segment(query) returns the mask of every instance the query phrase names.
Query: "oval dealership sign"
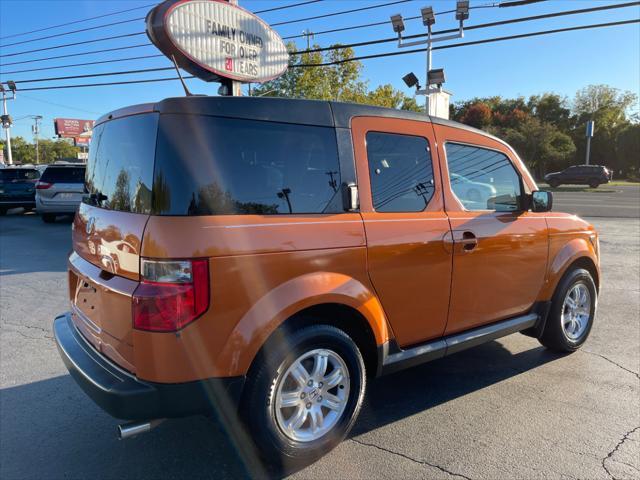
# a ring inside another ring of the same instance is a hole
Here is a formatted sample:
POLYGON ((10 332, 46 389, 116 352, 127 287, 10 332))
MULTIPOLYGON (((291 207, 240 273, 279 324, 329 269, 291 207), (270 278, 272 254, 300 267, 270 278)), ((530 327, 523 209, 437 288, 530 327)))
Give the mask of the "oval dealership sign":
POLYGON ((275 78, 283 74, 287 69, 289 57, 286 47, 280 36, 262 20, 250 12, 222 0, 169 0, 160 4, 150 11, 147 17, 147 33, 152 42, 169 58, 174 57, 181 68, 207 81, 214 81, 226 78, 243 82, 254 82, 261 83, 275 78))

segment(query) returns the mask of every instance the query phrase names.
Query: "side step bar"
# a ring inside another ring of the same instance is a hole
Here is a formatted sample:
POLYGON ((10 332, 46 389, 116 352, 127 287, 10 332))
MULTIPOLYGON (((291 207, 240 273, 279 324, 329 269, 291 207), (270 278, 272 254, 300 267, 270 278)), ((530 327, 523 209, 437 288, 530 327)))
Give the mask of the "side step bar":
POLYGON ((537 313, 531 313, 499 322, 489 325, 480 327, 419 345, 415 347, 403 350, 396 346, 386 343, 382 348, 382 364, 379 374, 383 375, 431 361, 500 338, 535 326, 541 318, 537 313))

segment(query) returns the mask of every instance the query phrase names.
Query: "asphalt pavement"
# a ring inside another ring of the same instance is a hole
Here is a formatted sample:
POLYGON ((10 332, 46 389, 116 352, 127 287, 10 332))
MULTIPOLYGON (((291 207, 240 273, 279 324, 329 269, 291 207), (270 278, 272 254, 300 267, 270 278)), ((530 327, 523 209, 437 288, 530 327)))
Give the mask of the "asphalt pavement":
MULTIPOLYGON (((363 411, 350 437, 320 461, 290 475, 297 479, 440 478, 444 479, 553 478, 623 479, 640 477, 640 212, 639 188, 612 194, 604 193, 556 191, 556 209, 585 210, 601 233, 603 283, 595 326, 582 350, 570 355, 550 354, 536 340, 518 334, 372 382, 363 411)), ((117 421, 100 410, 73 382, 60 360, 52 338, 51 324, 55 314, 67 310, 66 255, 70 248, 70 223, 43 224, 35 214, 0 217, 0 479, 121 478, 230 478, 267 476, 262 467, 240 453, 217 422, 199 417, 167 421, 152 432, 122 442, 116 439, 117 421)))

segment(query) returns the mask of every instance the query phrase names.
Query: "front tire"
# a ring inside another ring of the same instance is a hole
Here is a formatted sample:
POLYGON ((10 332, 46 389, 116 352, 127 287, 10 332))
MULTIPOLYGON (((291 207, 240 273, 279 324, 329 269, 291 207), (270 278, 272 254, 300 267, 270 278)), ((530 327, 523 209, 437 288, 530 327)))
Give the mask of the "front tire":
POLYGON ((355 343, 346 333, 334 327, 326 325, 311 325, 290 334, 282 335, 275 345, 270 342, 258 358, 257 363, 248 376, 241 412, 244 420, 265 460, 277 468, 286 468, 309 464, 328 452, 343 440, 353 425, 361 407, 366 385, 366 374, 363 359, 355 343))
POLYGON ((540 342, 546 347, 552 350, 562 352, 572 352, 580 348, 588 338, 593 324, 597 305, 597 291, 591 274, 586 269, 576 268, 566 273, 559 284, 553 297, 551 306, 540 342))
POLYGON ((56 215, 55 214, 47 213, 43 213, 41 216, 43 222, 46 223, 54 223, 56 219, 56 215))
POLYGON ((559 182, 556 180, 550 180, 549 182, 549 186, 552 188, 558 188, 560 186, 560 182, 559 182))

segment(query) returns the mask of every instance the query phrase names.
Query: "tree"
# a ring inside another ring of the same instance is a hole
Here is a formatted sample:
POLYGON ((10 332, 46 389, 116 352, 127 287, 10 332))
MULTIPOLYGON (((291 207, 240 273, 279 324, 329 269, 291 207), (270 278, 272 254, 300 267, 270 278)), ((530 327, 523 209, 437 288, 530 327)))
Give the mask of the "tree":
POLYGON ((461 122, 476 128, 483 128, 491 125, 492 119, 492 110, 485 102, 478 102, 469 106, 461 117, 460 120, 461 122))
POLYGON ((541 121, 537 118, 530 116, 515 128, 509 128, 503 131, 501 137, 515 149, 537 178, 542 178, 545 173, 558 169, 562 169, 573 156, 576 149, 570 136, 562 132, 555 126, 550 123, 541 121))
POLYGON ((349 61, 355 56, 352 48, 339 48, 326 52, 296 53, 295 44, 289 42, 288 49, 292 53, 290 59, 290 67, 281 77, 263 84, 253 90, 252 95, 257 96, 264 96, 298 98, 322 100, 332 100, 373 105, 417 111, 421 111, 414 98, 405 95, 388 84, 380 86, 370 92, 368 83, 362 80, 363 64, 358 61, 349 61), (324 63, 336 63, 335 65, 307 66, 301 65, 319 65, 324 63))
POLYGON ((617 165, 613 166, 615 174, 631 179, 640 180, 640 124, 629 124, 620 131, 616 138, 617 165))
MULTIPOLYGON (((35 163, 35 146, 29 143, 21 136, 17 136, 12 138, 11 139, 11 148, 13 163, 20 164, 35 163)), ((8 158, 6 146, 3 141, 3 145, 2 147, 5 153, 5 159, 8 158)))
POLYGON ((572 136, 577 147, 577 154, 578 160, 585 158, 586 148, 586 140, 585 135, 586 123, 590 120, 595 121, 595 133, 591 143, 591 163, 605 165, 615 170, 620 170, 620 165, 625 163, 626 159, 619 158, 616 149, 616 140, 620 132, 630 125, 630 119, 632 115, 631 108, 637 105, 638 97, 630 92, 624 92, 606 85, 589 85, 576 93, 573 103, 573 125, 572 136))

